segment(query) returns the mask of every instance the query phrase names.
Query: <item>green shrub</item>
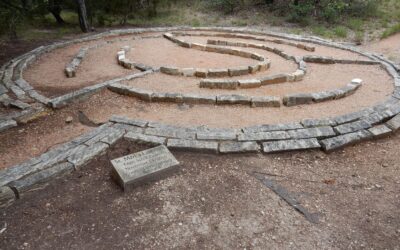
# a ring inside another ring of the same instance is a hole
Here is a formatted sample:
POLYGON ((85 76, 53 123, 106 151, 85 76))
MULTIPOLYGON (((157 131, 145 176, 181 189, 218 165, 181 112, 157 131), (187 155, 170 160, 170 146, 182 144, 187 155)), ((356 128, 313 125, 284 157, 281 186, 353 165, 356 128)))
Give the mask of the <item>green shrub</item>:
POLYGON ((348 6, 345 11, 348 15, 358 17, 373 17, 378 15, 379 9, 379 4, 382 4, 381 1, 375 0, 354 0, 349 2, 348 6))
POLYGON ((311 21, 310 17, 314 8, 313 3, 312 5, 310 0, 306 2, 301 4, 296 5, 294 4, 290 4, 288 21, 291 22, 298 23, 304 26, 309 25, 311 21))

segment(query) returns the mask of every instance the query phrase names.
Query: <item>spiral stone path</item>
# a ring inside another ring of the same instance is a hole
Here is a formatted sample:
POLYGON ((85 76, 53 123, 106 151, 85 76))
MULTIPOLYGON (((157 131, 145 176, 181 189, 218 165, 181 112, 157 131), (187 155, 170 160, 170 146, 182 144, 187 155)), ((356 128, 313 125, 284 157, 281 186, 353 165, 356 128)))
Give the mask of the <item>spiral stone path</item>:
POLYGON ((85 102, 88 97, 107 91, 130 98, 133 104, 143 102, 157 112, 144 114, 124 113, 120 107, 104 107, 99 104, 98 117, 108 116, 104 124, 90 131, 51 149, 43 154, 0 172, 0 207, 9 204, 37 185, 61 174, 81 169, 91 160, 107 151, 110 146, 122 139, 132 142, 154 145, 163 144, 172 149, 203 151, 223 154, 234 153, 269 153, 298 150, 319 149, 329 152, 356 143, 392 134, 400 128, 400 84, 399 67, 384 57, 314 37, 305 37, 247 29, 227 28, 187 28, 183 27, 115 30, 65 42, 39 47, 6 63, 0 69, 0 101, 5 111, 0 117, 0 132, 28 123, 77 102, 85 102), (175 116, 171 105, 187 105, 188 109, 175 116))

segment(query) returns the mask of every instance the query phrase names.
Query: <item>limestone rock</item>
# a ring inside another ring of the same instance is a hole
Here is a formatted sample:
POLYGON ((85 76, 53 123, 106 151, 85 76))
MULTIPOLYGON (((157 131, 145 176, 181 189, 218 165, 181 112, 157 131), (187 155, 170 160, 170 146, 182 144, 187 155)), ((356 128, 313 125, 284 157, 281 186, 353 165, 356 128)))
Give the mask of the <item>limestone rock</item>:
POLYGON ((257 152, 260 150, 260 146, 255 142, 221 142, 219 148, 219 152, 222 153, 242 153, 253 152, 257 152))
POLYGON ((313 138, 311 139, 290 140, 286 140, 267 142, 263 143, 263 151, 266 153, 280 152, 287 151, 301 150, 310 149, 316 149, 321 147, 317 139, 313 138))

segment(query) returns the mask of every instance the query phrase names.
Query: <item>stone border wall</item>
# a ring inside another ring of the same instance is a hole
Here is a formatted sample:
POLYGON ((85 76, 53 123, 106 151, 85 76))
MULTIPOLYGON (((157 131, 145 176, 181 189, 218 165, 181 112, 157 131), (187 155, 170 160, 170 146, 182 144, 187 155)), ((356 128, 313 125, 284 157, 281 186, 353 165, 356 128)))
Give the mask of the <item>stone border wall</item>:
MULTIPOLYGON (((230 95, 223 94, 219 95, 205 95, 190 93, 155 92, 150 90, 146 90, 119 83, 108 84, 108 89, 113 92, 120 94, 134 97, 147 102, 162 102, 179 103, 198 104, 221 105, 248 105, 252 107, 280 107, 281 105, 280 97, 268 96, 250 96, 234 94, 230 95)), ((317 103, 344 98, 355 93, 362 85, 362 79, 354 79, 352 82, 343 87, 332 90, 313 93, 298 93, 286 95, 283 98, 283 105, 288 107, 307 104, 317 103)), ((239 84, 246 84, 248 88, 257 87, 261 86, 261 82, 257 80, 253 81, 249 80, 224 80, 224 88, 233 90, 239 87, 239 84)), ((210 84, 209 88, 222 88, 216 84, 219 84, 213 79, 207 79, 200 82, 200 87, 205 87, 201 84, 210 84)), ((242 85, 241 88, 246 88, 246 87, 242 85)))
POLYGON ((205 36, 229 38, 248 39, 274 43, 278 44, 282 44, 295 47, 301 49, 308 51, 313 52, 315 51, 315 47, 299 43, 296 43, 279 39, 268 39, 264 37, 255 36, 251 35, 237 34, 228 33, 222 34, 216 34, 204 33, 196 34, 184 32, 172 32, 172 34, 179 36, 205 36))
POLYGON ((307 55, 302 58, 305 62, 315 63, 326 64, 336 64, 334 63, 343 64, 350 64, 369 65, 378 65, 381 63, 377 61, 366 60, 362 60, 342 59, 336 59, 331 57, 314 55, 307 55))
POLYGON ((140 89, 135 87, 128 86, 120 83, 114 83, 107 86, 109 90, 119 94, 130 96, 137 98, 144 101, 151 102, 166 102, 177 103, 200 104, 223 105, 247 105, 253 107, 280 107, 280 98, 271 96, 262 96, 230 95, 203 95, 187 93, 154 92, 149 90, 140 89))
POLYGON ((84 47, 79 50, 79 51, 74 57, 70 63, 68 63, 65 69, 65 73, 68 78, 71 78, 76 76, 76 71, 83 59, 86 55, 89 49, 88 47, 84 47))
POLYGON ((316 103, 324 102, 326 101, 340 99, 346 97, 353 94, 361 87, 362 83, 361 79, 354 79, 352 82, 343 87, 337 89, 326 91, 315 93, 299 93, 287 95, 283 96, 283 105, 290 107, 291 106, 316 103))
POLYGON ((296 123, 252 126, 239 129, 214 129, 203 127, 187 128, 165 125, 160 123, 132 120, 121 117, 112 117, 110 122, 70 141, 56 147, 41 155, 16 166, 5 169, 0 171, 0 207, 8 205, 17 199, 21 199, 25 193, 46 182, 60 175, 83 168, 89 161, 105 152, 112 144, 122 138, 134 142, 156 144, 165 144, 170 148, 186 150, 195 150, 224 153, 263 152, 267 153, 320 148, 328 152, 362 141, 389 135, 400 129, 400 81, 399 70, 393 64, 374 55, 362 52, 354 48, 336 44, 316 37, 304 37, 267 32, 261 32, 250 29, 214 28, 184 28, 162 28, 118 30, 39 48, 12 60, 0 69, 0 100, 4 104, 6 98, 22 101, 28 99, 36 100, 39 106, 29 104, 30 106, 9 119, 1 118, 0 129, 5 123, 9 125, 16 122, 15 117, 32 118, 31 109, 39 110, 44 109, 44 104, 58 107, 57 103, 65 105, 70 102, 88 95, 97 89, 114 84, 128 77, 112 80, 93 88, 74 92, 54 99, 50 102, 31 88, 29 83, 22 81, 22 71, 28 64, 33 62, 40 54, 75 43, 93 40, 108 36, 115 36, 127 34, 138 34, 151 31, 160 32, 177 30, 239 32, 245 32, 256 35, 268 35, 305 42, 310 42, 356 52, 380 63, 383 68, 393 77, 395 89, 392 96, 380 104, 354 112, 330 118, 318 119, 306 119, 296 123))
POLYGON ((84 168, 87 163, 106 152, 108 148, 122 138, 130 142, 154 145, 164 144, 169 148, 179 150, 189 150, 224 154, 231 153, 255 153, 260 152, 271 153, 298 150, 315 149, 322 149, 328 152, 362 141, 386 136, 400 129, 400 103, 392 104, 386 103, 381 105, 376 110, 368 109, 347 115, 324 119, 306 119, 299 123, 251 126, 240 129, 216 129, 203 126, 195 127, 180 127, 154 122, 139 120, 134 120, 116 116, 112 117, 109 122, 83 135, 77 137, 21 164, 0 171, 0 208, 12 204, 15 200, 23 198, 24 194, 58 176, 84 168))
POLYGON ((160 69, 156 69, 150 66, 145 65, 140 63, 133 62, 126 58, 126 54, 131 50, 130 46, 123 46, 119 52, 118 50, 117 56, 117 60, 118 64, 127 69, 131 69, 135 68, 143 72, 144 71, 157 71, 160 69))
POLYGON ((270 65, 270 61, 266 58, 258 54, 236 49, 224 48, 216 46, 199 44, 197 43, 190 43, 183 40, 177 38, 170 33, 165 33, 164 37, 169 40, 184 48, 190 48, 202 51, 211 52, 230 55, 237 56, 245 58, 249 58, 260 61, 260 63, 254 65, 237 67, 233 68, 213 69, 198 69, 190 68, 182 69, 168 66, 164 66, 160 68, 160 72, 165 74, 182 76, 193 77, 207 78, 208 77, 229 77, 245 75, 263 71, 269 69, 270 65))
MULTIPOLYGON (((133 34, 136 35, 148 32, 162 32, 185 31, 223 32, 233 34, 243 32, 250 35, 265 35, 300 42, 312 43, 349 51, 357 53, 381 64, 382 68, 386 70, 393 78, 395 88, 392 95, 383 103, 395 103, 399 102, 400 96, 400 78, 397 66, 391 62, 375 54, 367 53, 363 52, 356 48, 339 44, 316 37, 304 37, 273 32, 259 31, 254 29, 242 28, 231 28, 209 27, 196 28, 186 27, 177 27, 173 28, 126 29, 122 30, 114 30, 73 40, 40 47, 16 58, 11 60, 0 68, 0 101, 4 106, 9 106, 12 101, 17 102, 17 106, 24 108, 21 112, 12 113, 6 116, 0 117, 0 132, 17 124, 30 121, 48 113, 50 111, 45 106, 54 107, 60 107, 77 99, 88 96, 88 93, 94 93, 97 87, 93 86, 53 99, 53 102, 36 92, 27 82, 22 79, 22 70, 29 64, 33 62, 41 55, 55 49, 78 43, 96 40, 101 38, 133 34), (67 100, 65 104, 58 106, 57 103, 63 103, 59 100, 67 100), (33 100, 33 103, 27 103, 33 100), (26 104, 18 103, 20 101, 26 104)), ((103 85, 107 86, 120 78, 109 81, 103 85)), ((370 108, 372 110, 379 109, 381 105, 376 105, 370 108)), ((387 114, 382 114, 382 120, 387 119, 387 114)), ((353 112, 347 115, 353 118, 353 112)))

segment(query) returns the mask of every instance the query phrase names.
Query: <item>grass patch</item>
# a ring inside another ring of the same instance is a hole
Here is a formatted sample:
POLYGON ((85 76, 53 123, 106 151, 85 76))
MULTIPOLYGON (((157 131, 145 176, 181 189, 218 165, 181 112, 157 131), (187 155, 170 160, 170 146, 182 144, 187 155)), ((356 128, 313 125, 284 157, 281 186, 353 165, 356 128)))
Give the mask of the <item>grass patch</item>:
POLYGON ((56 39, 60 39, 66 36, 66 35, 77 34, 81 33, 81 31, 79 27, 73 26, 67 26, 59 27, 55 29, 41 29, 32 27, 28 27, 24 26, 19 28, 18 34, 18 38, 24 40, 32 41, 37 40, 56 39))
POLYGON ((381 37, 381 39, 387 38, 388 37, 397 33, 400 33, 400 23, 397 24, 391 27, 386 29, 383 33, 381 37))
POLYGON ((247 20, 239 19, 233 19, 231 22, 232 25, 237 26, 247 26, 248 24, 247 20))
POLYGON ((312 33, 318 36, 323 37, 327 37, 329 36, 329 32, 326 27, 322 26, 313 26, 311 29, 312 33))
POLYGON ((338 26, 334 28, 333 27, 333 32, 335 36, 342 38, 346 38, 347 36, 347 28, 343 26, 338 26))
POLYGON ((356 31, 361 31, 363 30, 363 26, 364 24, 363 20, 359 19, 350 19, 347 24, 347 28, 348 27, 353 30, 356 31))

